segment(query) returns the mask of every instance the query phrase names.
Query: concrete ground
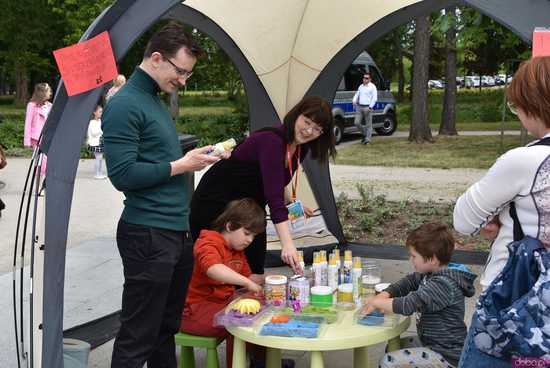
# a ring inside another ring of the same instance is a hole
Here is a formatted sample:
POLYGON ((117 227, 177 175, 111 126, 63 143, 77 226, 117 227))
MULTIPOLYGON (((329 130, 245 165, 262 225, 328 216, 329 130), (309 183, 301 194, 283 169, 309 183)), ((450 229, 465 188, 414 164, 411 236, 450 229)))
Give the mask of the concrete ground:
MULTIPOLYGON (((122 208, 123 196, 113 188, 108 180, 93 180, 93 160, 81 160, 77 174, 69 229, 65 288, 64 329, 69 328, 119 309, 122 283, 122 267, 114 240, 116 224, 122 208)), ((9 158, 7 167, 0 171, 0 196, 7 206, 0 219, 0 291, 0 318, 5 333, 0 336, 0 367, 15 367, 15 341, 13 333, 13 321, 11 292, 12 284, 13 249, 19 204, 29 159, 9 158)), ((333 165, 331 169, 332 179, 354 174, 369 177, 376 172, 388 179, 393 168, 384 173, 381 168, 358 167, 353 168, 333 165)), ((383 279, 391 283, 412 270, 408 262, 381 260, 383 267, 383 279)), ((90 367, 109 367, 112 341, 96 349, 90 354, 90 367)), ((351 351, 325 353, 326 367, 351 367, 351 351)), ((308 367, 308 354, 296 352, 285 352, 285 356, 294 358, 297 362, 297 367, 308 367)), ((383 351, 383 346, 372 347, 371 362, 377 361, 383 351)), ((468 299, 466 320, 469 320, 475 298, 468 299)), ((440 176, 459 177, 464 173, 445 170, 440 176)), ((204 366, 204 353, 197 353, 198 366, 204 366)), ((303 241, 303 245, 318 244, 320 240, 314 237, 309 241, 303 241)), ((397 182, 404 174, 404 168, 395 173, 397 182)), ((414 172, 411 177, 425 177, 426 173, 414 172)), ((481 171, 467 181, 476 180, 484 172, 481 171)), ((345 190, 335 185, 335 194, 345 190)), ((279 273, 284 269, 275 269, 268 272, 279 273)), ((218 352, 222 358, 224 351, 221 347, 218 352)), ((474 271, 479 273, 479 267, 475 267, 474 271)), ((410 332, 415 331, 412 326, 410 332)))

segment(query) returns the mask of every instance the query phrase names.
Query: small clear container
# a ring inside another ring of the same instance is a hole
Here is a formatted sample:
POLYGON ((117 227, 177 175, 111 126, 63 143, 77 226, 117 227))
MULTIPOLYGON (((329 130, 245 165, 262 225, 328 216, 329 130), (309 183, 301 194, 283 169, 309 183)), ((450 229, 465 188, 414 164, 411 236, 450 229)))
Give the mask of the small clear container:
POLYGON ((379 261, 374 259, 363 259, 362 265, 361 286, 361 299, 363 302, 368 298, 375 295, 375 286, 382 282, 382 270, 379 261))
POLYGON ((318 307, 311 305, 309 305, 304 307, 297 313, 294 312, 292 308, 285 308, 276 312, 290 316, 295 319, 303 321, 314 322, 324 324, 330 324, 335 323, 339 321, 340 314, 336 308, 332 307, 318 307))
POLYGON ((259 319, 270 311, 270 306, 266 304, 264 299, 250 292, 237 291, 232 298, 233 300, 223 309, 214 315, 213 322, 213 326, 221 326, 228 327, 232 326, 247 327, 254 326, 259 319), (254 300, 258 302, 261 308, 257 312, 243 313, 237 310, 237 306, 244 300, 254 300))
POLYGON ((256 325, 255 330, 256 334, 260 335, 269 336, 293 337, 300 338, 315 338, 322 337, 326 329, 326 324, 315 321, 300 319, 301 315, 288 314, 279 309, 277 309, 266 315, 261 318, 256 325))

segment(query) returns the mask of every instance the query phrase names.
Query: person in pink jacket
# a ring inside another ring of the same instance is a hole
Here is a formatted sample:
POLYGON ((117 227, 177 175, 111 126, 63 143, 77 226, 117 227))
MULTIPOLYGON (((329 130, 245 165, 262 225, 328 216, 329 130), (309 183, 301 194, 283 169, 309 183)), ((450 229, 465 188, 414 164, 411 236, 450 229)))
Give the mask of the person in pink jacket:
MULTIPOLYGON (((52 90, 47 83, 38 83, 35 86, 31 99, 27 105, 25 121, 24 140, 24 145, 27 147, 31 147, 34 149, 38 144, 42 130, 46 121, 52 105, 49 101, 52 95, 52 90)), ((45 175, 46 167, 46 155, 43 156, 41 175, 45 175)))

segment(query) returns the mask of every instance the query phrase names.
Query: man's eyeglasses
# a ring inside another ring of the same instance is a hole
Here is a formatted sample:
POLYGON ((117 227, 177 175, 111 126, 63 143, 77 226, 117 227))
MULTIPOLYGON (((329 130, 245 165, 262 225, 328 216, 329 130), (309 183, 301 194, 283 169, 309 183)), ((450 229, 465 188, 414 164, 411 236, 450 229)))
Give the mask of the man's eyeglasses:
POLYGON ((321 135, 323 132, 323 128, 322 128, 317 124, 309 119, 305 118, 304 120, 306 127, 306 129, 312 129, 313 132, 319 135, 321 135))
POLYGON ((163 59, 170 63, 173 67, 175 71, 178 76, 185 79, 186 80, 190 78, 193 73, 194 72, 190 72, 184 69, 179 67, 175 64, 169 59, 163 56, 163 59))
POLYGON ((509 101, 507 103, 508 110, 509 109, 512 114, 517 115, 517 106, 513 103, 509 101))

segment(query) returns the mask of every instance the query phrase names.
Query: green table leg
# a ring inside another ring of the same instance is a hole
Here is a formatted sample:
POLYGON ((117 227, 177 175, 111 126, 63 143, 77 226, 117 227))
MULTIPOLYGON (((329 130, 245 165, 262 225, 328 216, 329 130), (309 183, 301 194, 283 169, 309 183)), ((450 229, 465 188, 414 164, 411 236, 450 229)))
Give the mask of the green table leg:
POLYGON ((281 350, 279 349, 271 348, 267 348, 266 351, 266 368, 280 368, 281 366, 281 350))
POLYGON ((311 363, 310 367, 313 368, 324 368, 324 365, 322 352, 318 351, 312 351, 311 354, 311 363))
POLYGON ((232 364, 233 368, 246 368, 246 346, 244 341, 239 338, 235 336, 234 338, 233 349, 233 360, 232 364))
POLYGON ((368 349, 365 345, 365 347, 361 347, 353 349, 353 367, 356 368, 367 368, 369 367, 368 354, 368 349))
POLYGON ((396 336, 388 341, 387 348, 387 352, 390 352, 398 350, 401 348, 400 341, 400 336, 396 336))

